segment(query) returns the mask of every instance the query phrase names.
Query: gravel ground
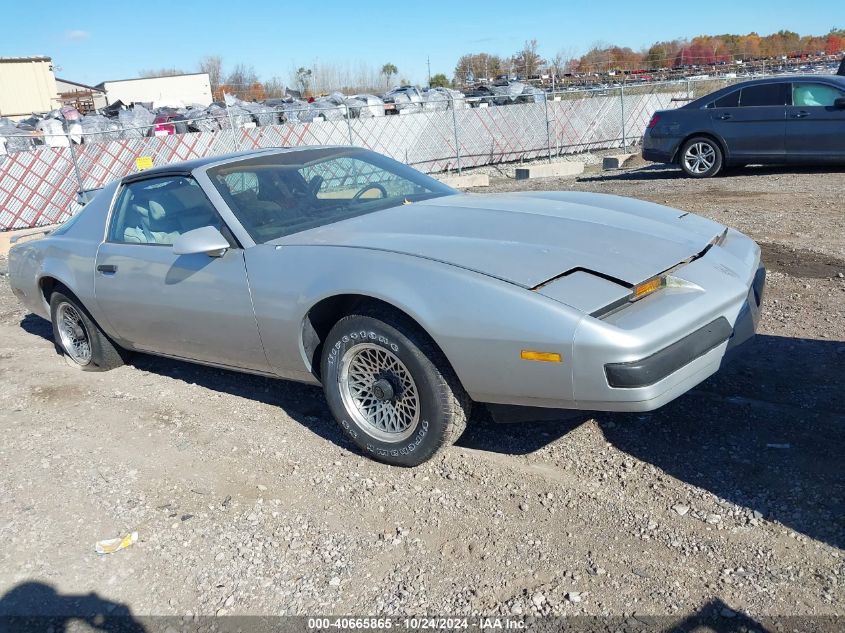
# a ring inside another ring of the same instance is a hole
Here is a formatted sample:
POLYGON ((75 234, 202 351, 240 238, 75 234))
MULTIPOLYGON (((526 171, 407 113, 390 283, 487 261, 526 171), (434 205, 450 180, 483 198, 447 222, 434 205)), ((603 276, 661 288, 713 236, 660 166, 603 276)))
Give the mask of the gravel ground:
POLYGON ((773 615, 843 614, 845 519, 842 451, 845 432, 841 387, 845 366, 845 222, 841 205, 845 176, 840 171, 756 169, 707 181, 682 180, 675 171, 648 167, 585 175, 577 180, 496 181, 486 191, 572 188, 640 197, 705 215, 747 232, 762 244, 770 273, 760 334, 741 359, 672 404, 649 415, 587 414, 561 421, 498 425, 478 411, 458 445, 414 471, 389 467, 365 459, 337 430, 319 389, 140 355, 130 365, 104 374, 82 373, 65 364, 54 352, 48 323, 21 310, 4 282, 0 286, 0 597, 0 614, 90 593, 140 614, 511 614, 676 615, 703 613, 730 620, 738 611, 753 619, 773 615), (94 554, 94 541, 137 530, 140 540, 128 549, 103 557, 94 554))

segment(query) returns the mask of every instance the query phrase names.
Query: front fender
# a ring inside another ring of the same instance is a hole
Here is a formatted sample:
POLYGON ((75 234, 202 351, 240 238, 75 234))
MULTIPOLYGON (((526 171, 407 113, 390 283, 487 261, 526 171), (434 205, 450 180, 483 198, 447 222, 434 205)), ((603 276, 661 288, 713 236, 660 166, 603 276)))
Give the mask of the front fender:
POLYGON ((560 394, 561 401, 573 400, 571 357, 573 335, 583 315, 574 309, 526 289, 475 272, 418 257, 368 249, 330 246, 283 246, 261 245, 246 250, 246 260, 256 317, 270 364, 283 376, 302 379, 305 374, 310 375, 310 361, 304 353, 301 338, 301 323, 312 306, 333 295, 354 294, 377 298, 405 312, 419 324, 441 348, 470 396, 476 401, 531 404, 535 399, 548 398, 549 392, 560 394), (560 352, 563 363, 525 361, 520 358, 521 350, 560 352))

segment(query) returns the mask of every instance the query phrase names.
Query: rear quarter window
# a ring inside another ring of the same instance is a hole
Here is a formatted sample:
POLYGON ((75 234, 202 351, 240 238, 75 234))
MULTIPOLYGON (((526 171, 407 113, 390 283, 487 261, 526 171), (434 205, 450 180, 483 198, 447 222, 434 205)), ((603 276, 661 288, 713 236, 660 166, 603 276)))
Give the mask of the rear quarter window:
POLYGON ((737 107, 739 106, 739 100, 740 92, 739 90, 735 90, 713 101, 710 107, 720 108, 737 107))

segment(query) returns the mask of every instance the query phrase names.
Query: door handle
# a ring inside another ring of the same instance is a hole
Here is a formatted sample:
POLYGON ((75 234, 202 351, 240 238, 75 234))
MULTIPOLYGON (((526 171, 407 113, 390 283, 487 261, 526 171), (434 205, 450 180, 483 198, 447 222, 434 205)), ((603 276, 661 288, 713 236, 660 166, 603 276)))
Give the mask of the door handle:
POLYGON ((117 266, 112 264, 101 264, 97 266, 97 270, 105 274, 113 274, 117 272, 117 266))
POLYGON ((718 117, 720 120, 730 120, 732 117, 732 115, 727 113, 723 114, 718 117))
POLYGON ((795 118, 804 118, 808 117, 810 113, 806 111, 800 111, 792 115, 795 118))

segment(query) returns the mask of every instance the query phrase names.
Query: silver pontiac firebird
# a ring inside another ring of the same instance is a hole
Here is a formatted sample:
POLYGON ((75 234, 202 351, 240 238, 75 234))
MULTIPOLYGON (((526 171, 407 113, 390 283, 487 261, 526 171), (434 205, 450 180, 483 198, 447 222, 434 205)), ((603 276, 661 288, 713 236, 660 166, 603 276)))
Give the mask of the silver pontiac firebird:
POLYGON ((249 152, 164 166, 128 176, 104 188, 83 210, 44 238, 14 245, 9 262, 11 288, 28 309, 52 321, 56 347, 81 369, 104 370, 122 364, 131 350, 321 385, 332 412, 348 436, 372 458, 399 465, 418 465, 461 435, 472 403, 609 411, 648 411, 666 404, 716 372, 729 349, 754 336, 765 278, 758 246, 745 235, 712 221, 655 204, 607 195, 575 192, 533 192, 487 195, 462 194, 404 165, 370 151, 347 147, 310 147, 249 152))

